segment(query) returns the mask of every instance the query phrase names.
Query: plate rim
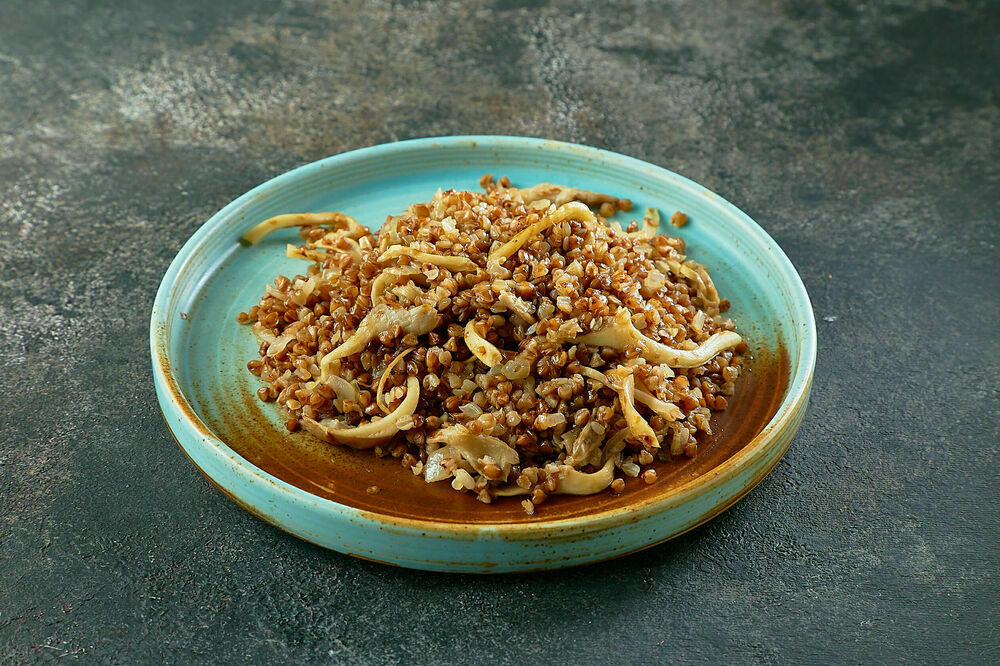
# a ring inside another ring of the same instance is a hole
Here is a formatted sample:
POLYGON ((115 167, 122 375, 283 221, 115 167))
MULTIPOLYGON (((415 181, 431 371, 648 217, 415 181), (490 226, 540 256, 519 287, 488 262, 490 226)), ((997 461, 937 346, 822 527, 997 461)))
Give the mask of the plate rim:
MULTIPOLYGON (((756 458, 764 455, 794 421, 801 418, 810 394, 817 353, 816 325, 812 305, 800 275, 779 245, 758 223, 729 201, 705 187, 664 167, 616 152, 579 144, 538 138, 502 135, 458 135, 427 137, 363 147, 303 164, 267 180, 229 202, 200 225, 177 252, 160 282, 150 316, 150 342, 154 379, 161 410, 167 417, 164 394, 180 420, 193 428, 199 438, 243 473, 252 475, 296 502, 307 501, 325 513, 349 519, 366 521, 408 532, 430 532, 471 538, 487 535, 520 540, 569 529, 575 535, 637 521, 667 511, 733 478, 756 458), (175 282, 207 235, 257 197, 313 171, 339 166, 357 159, 409 151, 446 149, 457 145, 500 149, 539 149, 546 153, 569 151, 610 163, 645 170, 677 187, 711 198, 771 251, 785 283, 791 288, 795 311, 804 314, 802 344, 789 355, 793 369, 785 396, 775 413, 758 434, 731 457, 705 473, 670 490, 668 494, 640 500, 624 506, 573 517, 525 522, 467 523, 401 517, 362 509, 309 493, 262 470, 227 445, 199 418, 173 376, 169 353, 167 316, 175 282)), ((735 495, 740 498, 770 473, 773 465, 735 495)), ((167 427, 182 449, 181 434, 167 427)), ((251 512, 271 522, 263 511, 251 512)), ((787 449, 787 445, 774 462, 775 466, 787 449)), ((725 510, 707 512, 711 518, 725 510)), ((201 473, 209 474, 195 462, 201 473)))

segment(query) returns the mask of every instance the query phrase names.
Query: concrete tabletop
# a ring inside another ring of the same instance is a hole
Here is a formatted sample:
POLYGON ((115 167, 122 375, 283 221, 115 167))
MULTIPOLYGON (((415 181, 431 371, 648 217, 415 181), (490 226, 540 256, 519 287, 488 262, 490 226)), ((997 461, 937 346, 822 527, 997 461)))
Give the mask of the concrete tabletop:
POLYGON ((0 662, 76 659, 87 663, 304 661, 356 663, 995 662, 1000 658, 998 555, 998 347, 1000 275, 1000 4, 988 2, 549 3, 287 2, 8 2, 0 3, 0 662), (479 133, 539 136, 608 148, 672 169, 720 193, 756 219, 788 253, 811 294, 820 331, 813 401, 796 442, 771 475, 733 509, 681 538, 623 559, 564 572, 490 577, 427 574, 359 561, 299 541, 252 517, 212 488, 173 444, 154 397, 147 340, 150 308, 160 277, 183 242, 218 208, 256 184, 305 162, 351 149, 413 137, 479 133))

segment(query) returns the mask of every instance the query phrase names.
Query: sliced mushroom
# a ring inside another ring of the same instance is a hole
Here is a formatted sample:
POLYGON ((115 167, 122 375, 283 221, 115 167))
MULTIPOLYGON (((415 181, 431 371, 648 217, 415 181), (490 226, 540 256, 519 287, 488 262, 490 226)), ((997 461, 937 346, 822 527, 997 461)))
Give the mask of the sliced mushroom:
MULTIPOLYGON (((453 449, 459 451, 462 457, 480 474, 484 471, 479 461, 487 456, 493 459, 501 469, 502 479, 506 479, 512 466, 519 462, 519 456, 515 450, 497 438, 485 435, 473 435, 462 425, 454 425, 437 431, 427 438, 427 442, 433 444, 437 443, 446 445, 444 449, 453 449)), ((428 464, 442 450, 440 449, 429 457, 428 464)))
POLYGON ((503 362, 503 357, 501 351, 494 345, 486 340, 484 336, 477 330, 477 322, 471 319, 466 325, 464 331, 464 340, 469 349, 475 357, 488 367, 493 368, 503 362))
POLYGON ((279 215, 268 219, 253 227, 244 234, 241 239, 246 245, 253 245, 270 233, 278 229, 300 226, 310 226, 333 225, 354 234, 362 235, 367 234, 368 230, 351 217, 338 212, 322 212, 318 213, 304 213, 279 215))
POLYGON ((454 272, 471 272, 477 270, 477 264, 467 257, 434 254, 406 246, 396 245, 389 248, 379 256, 378 261, 383 262, 403 256, 409 257, 417 261, 445 268, 454 272))
POLYGON ((533 308, 531 304, 517 296, 513 292, 508 290, 504 290, 499 295, 497 299, 498 303, 509 311, 517 315, 527 324, 533 324, 536 320, 533 313, 533 308))
POLYGON ((517 194, 525 204, 540 200, 546 199, 559 206, 569 202, 581 202, 590 207, 597 207, 604 203, 609 203, 618 206, 620 201, 618 198, 605 194, 551 183, 543 182, 528 188, 516 189, 517 194))
POLYGON ((609 458, 600 470, 592 473, 585 473, 566 465, 560 465, 561 474, 557 480, 555 494, 584 495, 594 494, 607 488, 613 481, 614 460, 609 458))
POLYGON ((618 373, 626 369, 617 368, 608 373, 612 388, 617 392, 624 417, 634 439, 648 450, 659 448, 660 444, 655 433, 649 424, 638 412, 635 405, 634 377, 629 370, 628 375, 618 373))
POLYGON ((325 382, 335 393, 337 397, 333 405, 340 411, 344 411, 342 407, 344 401, 349 401, 358 402, 360 392, 357 385, 348 381, 336 374, 332 374, 326 378, 325 382))
POLYGON ((290 258, 300 259, 308 261, 313 261, 319 263, 323 262, 327 257, 326 253, 310 249, 298 247, 291 244, 286 244, 286 256, 290 258))
MULTIPOLYGON (((635 388, 634 391, 635 401, 648 406, 650 410, 669 421, 675 421, 683 418, 683 413, 677 405, 660 400, 648 392, 641 389, 635 388)), ((589 378, 599 381, 609 388, 615 390, 611 380, 603 373, 593 368, 585 367, 580 367, 580 373, 589 378)))
POLYGON ((570 220, 576 220, 596 223, 596 218, 594 214, 585 204, 574 201, 570 201, 543 216, 539 221, 530 225, 517 234, 509 241, 489 253, 487 261, 487 271, 494 275, 499 268, 524 245, 533 238, 559 222, 570 220))
POLYGON ((684 417, 682 410, 676 404, 663 401, 649 393, 640 389, 634 389, 635 397, 636 401, 645 405, 654 413, 660 416, 669 422, 680 420, 684 417))
POLYGON ((385 304, 378 304, 369 311, 360 323, 356 331, 344 342, 324 356, 320 363, 322 382, 330 375, 329 366, 335 360, 361 352, 376 335, 397 325, 405 332, 420 335, 428 333, 440 324, 441 316, 433 306, 426 304, 409 308, 393 308, 385 304))
POLYGON ((384 270, 371 282, 371 299, 372 303, 379 303, 384 293, 390 282, 397 284, 418 279, 424 280, 426 279, 423 273, 419 268, 410 266, 406 267, 400 266, 384 270))
POLYGON ((302 418, 300 422, 305 429, 315 436, 332 443, 342 444, 358 449, 368 449, 388 441, 410 422, 420 397, 420 380, 413 376, 408 376, 406 385, 407 389, 405 397, 399 406, 384 418, 355 427, 345 427, 338 421, 328 419, 318 422, 310 418, 302 418))
POLYGON ((574 466, 581 466, 589 464, 594 454, 598 452, 606 431, 605 427, 596 420, 591 420, 582 428, 570 446, 569 450, 574 462, 574 466))
POLYGON ((627 309, 621 307, 615 315, 612 323, 598 330, 577 338, 577 342, 594 346, 610 347, 620 351, 631 345, 636 345, 641 349, 643 358, 654 363, 664 363, 674 368, 693 368, 704 364, 723 351, 739 345, 743 339, 734 331, 724 331, 715 333, 693 350, 683 350, 670 347, 645 336, 634 327, 627 309))

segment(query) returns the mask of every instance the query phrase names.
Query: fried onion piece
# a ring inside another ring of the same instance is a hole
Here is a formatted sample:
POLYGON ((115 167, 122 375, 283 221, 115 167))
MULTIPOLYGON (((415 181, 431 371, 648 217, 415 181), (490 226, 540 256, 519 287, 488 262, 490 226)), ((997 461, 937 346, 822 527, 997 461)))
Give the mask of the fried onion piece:
POLYGON ((321 238, 315 242, 307 244, 312 248, 325 250, 330 253, 335 253, 348 254, 356 261, 360 261, 363 255, 363 251, 359 242, 355 239, 345 235, 336 235, 332 237, 328 235, 321 238))
POLYGON ((334 401, 334 405, 339 411, 344 411, 342 407, 344 401, 349 401, 358 402, 360 392, 356 384, 349 382, 338 375, 332 374, 326 378, 325 382, 335 393, 338 398, 334 401))
POLYGON ((616 458, 624 449, 626 445, 626 440, 631 431, 627 427, 621 429, 609 438, 604 445, 603 454, 605 463, 616 458))
POLYGON ((497 303, 518 316, 527 324, 535 323, 536 319, 532 311, 532 305, 514 294, 511 290, 507 289, 500 293, 497 299, 497 303))
POLYGON ((453 476, 454 472, 459 468, 469 471, 473 469, 464 458, 461 452, 457 447, 449 446, 443 446, 429 455, 423 469, 425 482, 432 483, 448 479, 453 476))

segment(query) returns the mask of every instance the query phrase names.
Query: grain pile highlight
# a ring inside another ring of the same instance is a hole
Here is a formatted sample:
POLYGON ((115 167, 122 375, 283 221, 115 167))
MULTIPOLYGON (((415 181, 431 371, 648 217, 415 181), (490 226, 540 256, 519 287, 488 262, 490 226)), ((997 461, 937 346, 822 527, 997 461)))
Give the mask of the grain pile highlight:
POLYGON ((654 460, 698 453, 697 433, 710 433, 710 411, 725 409, 739 376, 746 348, 704 266, 686 259, 684 241, 657 233, 659 213, 652 209, 625 229, 604 219, 632 204, 606 195, 545 183, 520 190, 486 175, 481 182, 486 193, 448 190, 387 220, 377 235, 340 212, 284 215, 263 222, 243 237, 251 245, 274 229, 299 226, 303 244, 286 248, 287 255, 310 262, 304 275, 277 278, 257 305, 238 317, 260 340, 259 357, 247 365, 264 383, 257 396, 282 405, 290 432, 301 428, 329 442, 389 455, 429 483, 444 482, 487 503, 501 496, 520 495, 527 514, 553 494, 621 493, 627 476, 655 483, 654 460))

